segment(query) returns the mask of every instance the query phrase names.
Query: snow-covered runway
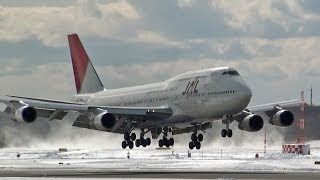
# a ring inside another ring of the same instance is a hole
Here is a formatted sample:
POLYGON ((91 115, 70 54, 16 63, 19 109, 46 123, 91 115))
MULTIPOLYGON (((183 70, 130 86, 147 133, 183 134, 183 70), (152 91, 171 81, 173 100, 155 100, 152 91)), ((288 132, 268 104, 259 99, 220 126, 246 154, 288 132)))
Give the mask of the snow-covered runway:
POLYGON ((28 149, 14 149, 10 148, 0 150, 0 176, 62 176, 66 175, 70 176, 74 175, 77 176, 89 174, 109 174, 136 173, 153 172, 157 173, 170 172, 188 173, 192 172, 215 173, 276 173, 320 173, 320 165, 316 165, 314 161, 320 161, 320 148, 314 146, 311 150, 311 155, 301 156, 303 155, 284 154, 279 150, 269 150, 265 155, 262 151, 242 148, 215 149, 205 148, 202 150, 194 150, 190 151, 192 157, 188 157, 188 148, 159 149, 149 147, 129 150, 115 149, 70 149, 66 152, 59 152, 58 149, 46 149, 42 150, 28 149), (259 154, 259 158, 255 158, 255 154, 259 154), (20 157, 16 157, 19 153, 20 157))

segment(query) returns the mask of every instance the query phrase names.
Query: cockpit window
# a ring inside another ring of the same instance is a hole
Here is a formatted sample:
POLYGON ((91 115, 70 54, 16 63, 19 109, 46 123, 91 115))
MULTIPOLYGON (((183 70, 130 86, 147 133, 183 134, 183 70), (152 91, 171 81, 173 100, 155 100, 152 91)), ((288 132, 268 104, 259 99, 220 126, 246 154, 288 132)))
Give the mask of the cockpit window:
POLYGON ((229 71, 228 74, 231 75, 239 76, 239 73, 236 71, 229 71))
POLYGON ((221 74, 223 75, 228 75, 226 74, 234 76, 239 76, 239 73, 236 71, 226 71, 221 74))

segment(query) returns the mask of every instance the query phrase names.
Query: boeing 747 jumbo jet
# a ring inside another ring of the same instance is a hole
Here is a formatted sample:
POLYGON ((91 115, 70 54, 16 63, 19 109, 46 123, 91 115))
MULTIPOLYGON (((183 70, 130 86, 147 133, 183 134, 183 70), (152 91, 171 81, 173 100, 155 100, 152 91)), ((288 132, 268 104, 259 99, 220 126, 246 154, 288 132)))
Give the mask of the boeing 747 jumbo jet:
POLYGON ((212 121, 219 120, 226 126, 221 132, 222 137, 232 137, 233 133, 228 124, 236 121, 240 130, 255 132, 263 129, 264 121, 260 114, 265 114, 270 124, 281 127, 290 126, 294 120, 293 114, 289 111, 284 109, 285 107, 301 105, 302 101, 296 100, 280 102, 251 107, 247 107, 252 97, 252 92, 246 83, 235 69, 226 67, 206 69, 187 72, 176 76, 162 82, 138 86, 116 89, 105 89, 86 52, 77 34, 70 34, 68 38, 77 94, 73 95, 70 101, 61 101, 8 95, 0 98, 0 102, 7 105, 5 112, 9 114, 12 120, 17 122, 32 123, 39 117, 51 120, 61 120, 70 113, 79 112, 72 126, 121 134, 125 135, 122 144, 122 149, 142 146, 145 147, 151 145, 151 139, 145 137, 150 132, 152 139, 159 139, 158 143, 159 147, 169 147, 174 145, 173 135, 191 133, 189 148, 200 149, 203 136, 200 132, 212 127, 212 121), (139 137, 134 132, 140 132, 139 137))

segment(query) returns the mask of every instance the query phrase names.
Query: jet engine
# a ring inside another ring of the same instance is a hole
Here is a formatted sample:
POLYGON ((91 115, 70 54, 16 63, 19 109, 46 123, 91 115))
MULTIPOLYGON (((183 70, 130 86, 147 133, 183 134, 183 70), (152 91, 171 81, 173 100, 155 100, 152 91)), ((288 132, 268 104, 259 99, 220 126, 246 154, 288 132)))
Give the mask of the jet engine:
POLYGON ((112 128, 115 124, 116 120, 116 117, 112 114, 107 112, 103 112, 103 113, 98 114, 93 120, 94 125, 97 129, 104 130, 112 128))
POLYGON ((287 110, 282 110, 282 109, 278 111, 269 119, 269 123, 273 125, 280 126, 282 127, 289 126, 293 123, 294 119, 294 117, 293 113, 287 110))
POLYGON ((239 123, 238 128, 241 130, 252 132, 255 132, 261 130, 263 128, 264 122, 262 117, 258 115, 254 114, 249 114, 251 115, 248 115, 239 123))
POLYGON ((19 121, 17 122, 22 122, 31 123, 35 121, 37 117, 37 113, 35 109, 35 108, 27 106, 23 106, 16 110, 14 116, 14 120, 19 121))

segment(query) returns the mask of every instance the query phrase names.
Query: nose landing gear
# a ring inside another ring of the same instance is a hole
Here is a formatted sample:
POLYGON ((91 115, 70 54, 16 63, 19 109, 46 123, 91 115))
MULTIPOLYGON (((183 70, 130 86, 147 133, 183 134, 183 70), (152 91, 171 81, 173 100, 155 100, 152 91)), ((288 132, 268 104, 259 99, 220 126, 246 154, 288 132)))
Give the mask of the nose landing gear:
POLYGON ((226 129, 222 129, 221 131, 221 135, 224 139, 227 135, 230 139, 232 137, 233 133, 231 129, 229 128, 229 124, 233 121, 232 116, 226 115, 228 116, 226 116, 222 119, 222 123, 226 125, 226 129))

